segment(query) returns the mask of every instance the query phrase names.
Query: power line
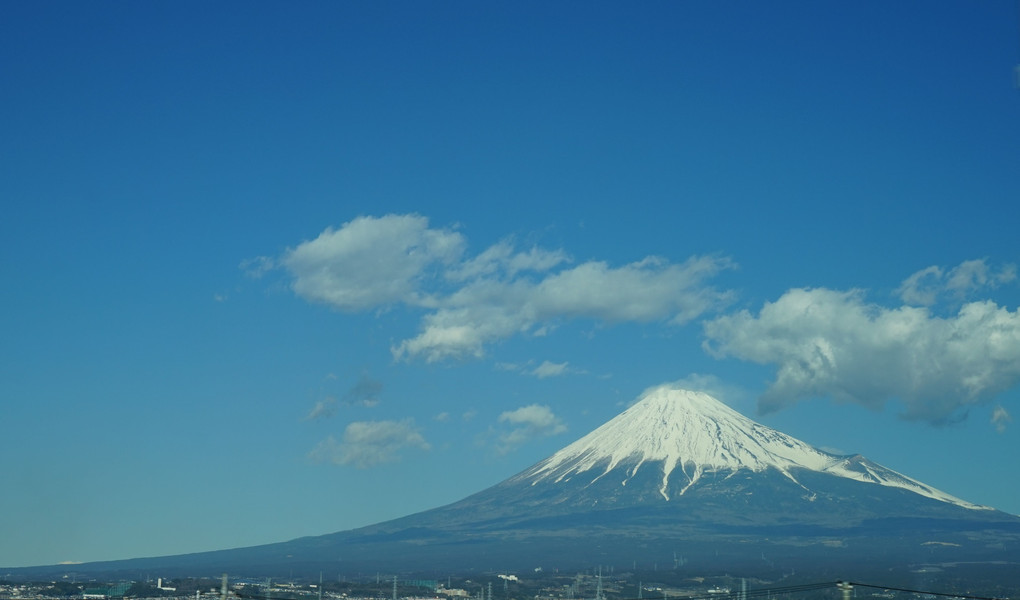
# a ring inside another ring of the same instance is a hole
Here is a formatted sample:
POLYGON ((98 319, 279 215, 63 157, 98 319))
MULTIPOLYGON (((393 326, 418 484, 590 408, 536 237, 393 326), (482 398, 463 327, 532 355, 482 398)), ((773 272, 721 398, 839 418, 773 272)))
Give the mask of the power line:
MULTIPOLYGON (((733 592, 729 591, 723 592, 718 591, 696 596, 684 596, 682 600, 748 600, 760 598, 769 598, 773 596, 803 593, 825 589, 838 587, 842 584, 857 587, 867 588, 940 597, 947 597, 965 600, 1007 600, 1002 598, 920 590, 895 587, 855 582, 821 582, 817 583, 770 588, 754 589, 733 592)), ((264 600, 268 595, 237 590, 232 593, 242 600, 264 600)), ((299 596, 292 594, 284 596, 284 600, 298 600, 299 596)), ((640 600, 640 592, 639 597, 622 600, 640 600)))
MULTIPOLYGON (((740 600, 744 598, 750 599, 780 594, 791 594, 807 592, 836 587, 838 582, 823 582, 825 583, 804 584, 802 585, 760 589, 733 592, 729 591, 724 592, 716 591, 702 595, 692 596, 683 595, 683 600, 740 600)), ((636 599, 626 599, 629 600, 638 600, 636 599)))
MULTIPOLYGON (((829 588, 838 587, 842 582, 822 582, 818 583, 781 587, 732 592, 716 592, 695 596, 684 596, 682 600, 736 600, 769 597, 776 595, 804 593, 829 588)), ((966 600, 1006 600, 1002 598, 918 590, 853 582, 849 582, 850 586, 862 587, 932 596, 956 598, 966 600)))
POLYGON ((848 583, 852 586, 873 588, 910 593, 921 594, 933 596, 937 596, 958 598, 976 600, 1004 600, 998 598, 968 595, 953 593, 944 593, 928 591, 923 591, 900 588, 884 586, 880 586, 853 582, 848 583))

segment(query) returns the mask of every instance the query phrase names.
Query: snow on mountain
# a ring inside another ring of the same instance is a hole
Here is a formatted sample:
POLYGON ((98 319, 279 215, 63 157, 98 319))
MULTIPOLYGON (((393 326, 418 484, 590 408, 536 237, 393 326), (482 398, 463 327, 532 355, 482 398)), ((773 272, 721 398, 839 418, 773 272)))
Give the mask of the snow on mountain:
POLYGON ((971 509, 989 509, 962 500, 856 455, 842 456, 822 451, 792 437, 749 419, 707 394, 664 385, 647 391, 637 402, 615 418, 520 475, 520 479, 536 484, 543 481, 559 483, 581 474, 592 475, 592 483, 616 469, 626 469, 623 486, 643 468, 661 469, 660 495, 669 502, 670 477, 682 477, 681 496, 697 483, 705 473, 727 473, 728 478, 742 470, 761 472, 771 468, 798 484, 797 471, 803 469, 874 484, 904 489, 933 499, 971 509))

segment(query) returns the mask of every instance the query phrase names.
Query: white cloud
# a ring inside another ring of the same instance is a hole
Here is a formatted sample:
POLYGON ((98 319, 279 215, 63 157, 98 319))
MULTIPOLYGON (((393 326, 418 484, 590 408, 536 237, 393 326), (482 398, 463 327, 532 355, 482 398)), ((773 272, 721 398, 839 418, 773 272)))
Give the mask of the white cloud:
POLYGON ((987 265, 984 260, 972 260, 962 263, 948 272, 946 279, 946 289, 959 295, 964 296, 987 287, 994 288, 1003 283, 1013 281, 1016 277, 1016 265, 1006 265, 997 272, 993 272, 987 265))
POLYGON ((501 414, 498 420, 501 422, 505 422, 515 425, 523 425, 533 427, 537 429, 557 429, 562 427, 558 418, 554 415, 549 407, 543 405, 534 404, 522 407, 512 411, 506 411, 501 414))
POLYGON ((969 406, 986 402, 1020 381, 1020 313, 1003 308, 990 301, 971 302, 962 306, 957 314, 944 318, 932 315, 928 308, 905 306, 891 309, 864 302, 862 291, 836 291, 825 289, 792 289, 773 303, 766 303, 756 317, 746 310, 705 322, 705 349, 716 357, 730 356, 762 364, 776 364, 776 379, 758 402, 760 411, 771 412, 802 399, 824 396, 877 408, 894 398, 904 402, 904 418, 942 423, 964 417, 969 406))
POLYGON ((570 366, 569 362, 556 363, 546 360, 534 367, 536 361, 530 360, 521 364, 502 362, 495 363, 494 367, 501 371, 516 372, 524 375, 536 377, 542 379, 570 374, 585 374, 586 371, 576 368, 570 366))
POLYGON ((499 433, 496 450, 500 454, 506 454, 532 439, 555 435, 565 432, 567 428, 548 406, 533 404, 511 411, 503 412, 498 419, 500 423, 510 424, 510 430, 499 433))
POLYGON ((242 260, 238 267, 249 277, 255 279, 259 279, 269 272, 276 268, 276 263, 272 258, 264 256, 260 256, 254 258, 242 260))
POLYGON ((337 400, 333 397, 326 397, 326 398, 319 400, 306 416, 304 420, 312 420, 330 418, 335 414, 336 410, 337 400))
POLYGON ((449 264, 459 259, 465 242, 460 234, 449 230, 430 229, 426 218, 415 215, 388 215, 379 218, 361 217, 347 223, 337 230, 328 228, 315 239, 288 250, 279 261, 293 277, 292 288, 296 294, 311 301, 324 303, 339 310, 355 311, 401 303, 416 305, 428 304, 429 300, 420 293, 422 282, 429 276, 428 269, 435 265, 449 264))
POLYGON ((394 358, 423 357, 429 362, 450 358, 483 356, 486 344, 518 334, 544 335, 562 319, 587 318, 610 322, 648 322, 658 320, 680 325, 727 303, 731 295, 705 285, 705 280, 734 265, 728 259, 716 257, 694 257, 680 265, 652 257, 614 269, 603 262, 589 262, 551 274, 537 282, 529 279, 478 279, 466 285, 440 302, 440 308, 424 317, 422 333, 393 347, 394 358))
POLYGON ((526 333, 535 320, 524 315, 510 313, 498 303, 486 304, 480 301, 476 304, 464 306, 456 309, 441 309, 423 317, 423 331, 416 337, 402 341, 390 349, 395 359, 423 357, 430 363, 444 359, 469 357, 478 358, 483 357, 485 344, 521 333, 526 333))
POLYGON ((659 321, 679 326, 728 303, 732 294, 709 287, 706 282, 722 270, 735 267, 730 260, 720 257, 695 257, 678 264, 654 256, 615 268, 604 261, 590 261, 572 267, 565 251, 532 247, 521 252, 509 237, 471 257, 464 258, 465 238, 454 230, 430 228, 425 216, 392 214, 381 217, 359 217, 336 229, 328 228, 317 237, 288 250, 279 258, 260 257, 241 264, 254 277, 281 266, 290 275, 292 290, 302 298, 348 312, 385 309, 397 304, 425 310, 417 336, 399 341, 390 348, 395 359, 423 359, 430 362, 446 359, 483 356, 487 345, 517 335, 546 336, 565 320, 584 318, 611 323, 659 321))
POLYGON ((943 277, 943 270, 937 266, 930 266, 913 274, 903 281, 897 291, 902 300, 906 303, 914 305, 929 306, 935 304, 939 291, 939 285, 943 277))
POLYGON ((1009 423, 1012 423, 1012 418, 1005 408, 1000 405, 995 408, 991 418, 991 422, 999 433, 1004 433, 1009 423))
POLYGON ((953 301, 959 302, 971 295, 985 289, 993 289, 1017 279, 1016 266, 1012 264, 1003 265, 997 270, 989 267, 983 258, 964 262, 947 271, 938 266, 930 266, 913 274, 903 281, 897 292, 904 302, 911 305, 932 306, 943 296, 949 295, 953 301))
POLYGON ((649 257, 644 260, 613 269, 603 262, 588 262, 549 277, 539 284, 534 295, 541 315, 547 318, 561 316, 585 316, 611 322, 668 320, 675 324, 683 324, 720 305, 729 295, 703 286, 704 280, 733 265, 727 259, 712 257, 694 257, 682 264, 673 264, 658 257, 649 257))
POLYGON ((525 252, 517 252, 512 239, 506 239, 490 247, 477 256, 464 262, 447 273, 447 278, 456 281, 461 281, 497 275, 513 278, 522 272, 542 272, 547 271, 562 263, 569 262, 569 257, 561 250, 551 251, 535 247, 525 252))
POLYGON ((348 425, 340 442, 330 436, 309 453, 309 458, 318 462, 328 462, 339 465, 351 465, 357 468, 368 468, 385 463, 398 461, 402 450, 409 448, 421 450, 429 450, 430 446, 414 425, 413 420, 408 419, 401 421, 379 421, 353 422, 348 425))
MULTIPOLYGON (((668 386, 673 389, 680 389, 703 392, 731 406, 736 406, 739 402, 748 398, 748 393, 742 388, 736 385, 725 382, 715 375, 707 374, 692 373, 686 377, 664 385, 668 386)), ((631 404, 637 403, 650 393, 662 386, 655 386, 646 390, 640 396, 633 400, 631 404)))
POLYGON ((539 378, 545 378, 563 375, 568 372, 568 362, 558 363, 553 363, 547 360, 529 373, 539 378))

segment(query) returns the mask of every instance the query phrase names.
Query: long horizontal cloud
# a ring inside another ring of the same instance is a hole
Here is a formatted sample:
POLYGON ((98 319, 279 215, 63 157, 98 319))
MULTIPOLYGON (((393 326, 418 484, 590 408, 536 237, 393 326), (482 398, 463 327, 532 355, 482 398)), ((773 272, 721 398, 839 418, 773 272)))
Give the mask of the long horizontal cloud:
POLYGON ((710 278, 734 265, 727 258, 710 256, 693 257, 680 264, 654 257, 615 267, 601 261, 590 261, 571 266, 566 252, 535 247, 519 251, 512 240, 503 240, 473 257, 464 257, 465 238, 455 230, 430 228, 426 218, 416 215, 389 215, 381 217, 361 217, 288 250, 280 259, 259 259, 258 263, 285 268, 292 278, 292 290, 303 298, 349 312, 384 308, 397 304, 426 310, 418 335, 396 343, 391 351, 396 359, 423 358, 428 361, 483 356, 487 344, 516 335, 544 335, 565 319, 586 318, 607 322, 660 321, 678 326, 726 304, 731 296, 706 284, 710 278))
POLYGON ((653 258, 614 268, 603 262, 588 262, 550 274, 537 281, 529 279, 479 279, 465 286, 443 300, 439 309, 425 316, 420 334, 395 346, 392 352, 396 358, 422 356, 429 362, 451 357, 483 355, 485 344, 517 334, 542 335, 560 319, 589 318, 607 322, 647 322, 660 320, 675 324, 683 324, 729 301, 729 295, 705 285, 705 280, 731 265, 728 260, 716 257, 695 257, 679 265, 653 258))
POLYGON ((904 418, 940 424, 964 417, 969 406, 984 403, 1020 381, 1020 314, 987 301, 965 302, 954 315, 936 316, 929 307, 904 306, 888 308, 866 302, 862 291, 836 291, 828 289, 791 289, 774 302, 766 303, 756 316, 745 310, 705 322, 705 349, 718 358, 729 356, 778 367, 775 380, 758 402, 761 412, 771 412, 805 398, 825 396, 878 408, 891 399, 898 399, 905 405, 904 418))

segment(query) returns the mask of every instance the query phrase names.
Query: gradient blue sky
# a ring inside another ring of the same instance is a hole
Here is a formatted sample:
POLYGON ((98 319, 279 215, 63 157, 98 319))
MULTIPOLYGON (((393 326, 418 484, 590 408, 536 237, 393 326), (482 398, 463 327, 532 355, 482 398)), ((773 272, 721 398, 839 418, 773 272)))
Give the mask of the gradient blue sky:
POLYGON ((353 528, 448 503, 509 477, 613 417, 649 387, 676 381, 712 392, 739 411, 817 446, 867 457, 964 499, 1020 514, 1018 411, 1020 372, 1020 201, 1019 17, 1015 2, 334 3, 196 2, 7 2, 0 9, 0 308, 0 567, 126 558, 237 547, 353 528))

